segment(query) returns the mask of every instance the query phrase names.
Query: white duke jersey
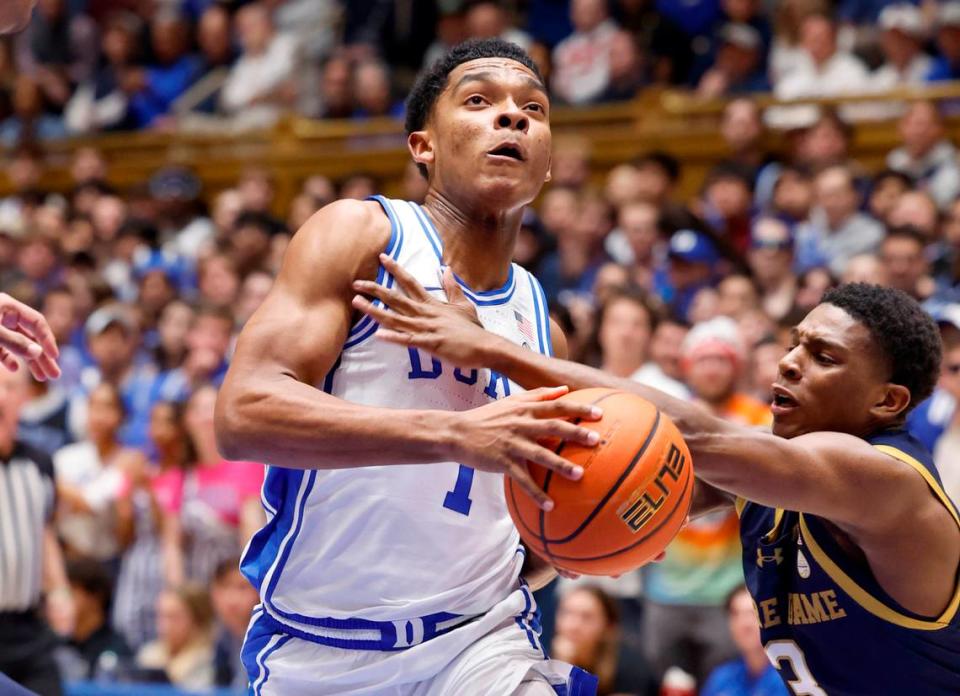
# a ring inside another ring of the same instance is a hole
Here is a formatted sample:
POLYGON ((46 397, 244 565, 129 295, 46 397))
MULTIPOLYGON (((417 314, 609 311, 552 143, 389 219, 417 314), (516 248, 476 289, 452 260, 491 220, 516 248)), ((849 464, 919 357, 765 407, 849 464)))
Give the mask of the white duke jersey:
MULTIPOLYGON (((485 612, 516 590, 524 553, 505 504, 502 475, 477 471, 454 462, 305 471, 269 465, 261 497, 268 521, 247 546, 242 563, 243 571, 259 591, 265 612, 296 635, 343 647, 395 648, 420 641, 485 612), (379 627, 396 621, 397 635, 387 641, 379 628, 358 643, 358 629, 379 627)), ((460 369, 418 350, 381 341, 374 335, 379 325, 366 316, 352 327, 337 361, 319 388, 346 401, 384 408, 378 417, 390 418, 389 409, 430 409, 460 411, 478 407, 522 390, 504 376, 487 369, 460 369)), ((512 264, 504 287, 477 293, 460 283, 486 329, 537 352, 550 354, 550 334, 545 297, 537 279, 520 267, 512 264)), ((442 298, 442 241, 422 208, 417 203, 375 197, 390 219, 392 231, 386 252, 434 295, 442 298)), ((392 288, 395 280, 380 267, 377 282, 392 288)))

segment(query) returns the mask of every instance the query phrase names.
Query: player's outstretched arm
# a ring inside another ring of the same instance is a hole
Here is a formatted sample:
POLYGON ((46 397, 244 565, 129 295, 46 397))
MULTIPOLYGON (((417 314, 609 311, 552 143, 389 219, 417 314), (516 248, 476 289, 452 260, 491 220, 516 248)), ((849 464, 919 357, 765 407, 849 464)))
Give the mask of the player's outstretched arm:
POLYGON ((582 473, 580 469, 537 442, 554 436, 588 445, 595 444, 596 434, 563 419, 597 419, 590 406, 577 406, 556 400, 567 388, 535 390, 464 412, 383 409, 345 402, 318 389, 338 356, 349 331, 353 280, 376 277, 378 252, 386 246, 390 232, 389 223, 375 202, 339 201, 316 213, 290 242, 280 275, 267 298, 244 328, 217 403, 216 424, 218 443, 224 456, 295 468, 335 468, 431 462, 454 461, 482 470, 509 474, 545 506, 548 497, 535 485, 525 466, 528 459, 574 479, 582 473))
MULTIPOLYGON (((355 295, 353 305, 379 321, 384 339, 422 348, 463 367, 489 366, 527 388, 550 383, 564 383, 575 389, 599 386, 631 391, 654 403, 676 423, 690 448, 698 478, 725 492, 768 506, 811 513, 834 523, 863 550, 882 583, 881 568, 906 574, 908 591, 895 597, 915 611, 932 615, 940 611, 952 591, 960 548, 960 536, 947 508, 932 494, 924 478, 914 468, 875 449, 860 438, 841 433, 818 432, 787 439, 718 419, 700 408, 631 380, 617 378, 592 368, 523 349, 484 331, 472 318, 471 308, 450 276, 443 280, 450 304, 433 299, 412 277, 385 261, 404 292, 376 290, 361 282, 354 285, 355 290, 376 295, 390 310, 375 307, 363 298, 355 295)), ((877 408, 899 408, 895 403, 877 408)))

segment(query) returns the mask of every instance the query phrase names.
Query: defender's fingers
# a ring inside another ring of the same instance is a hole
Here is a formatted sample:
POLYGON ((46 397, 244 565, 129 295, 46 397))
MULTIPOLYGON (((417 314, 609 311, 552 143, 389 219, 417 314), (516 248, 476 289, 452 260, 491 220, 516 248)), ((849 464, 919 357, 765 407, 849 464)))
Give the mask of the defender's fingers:
POLYGON ((433 299, 417 279, 392 258, 388 255, 381 253, 379 259, 386 271, 395 278, 398 284, 408 296, 416 300, 427 301, 433 299))
POLYGON ((508 468, 508 473, 527 494, 531 496, 542 510, 549 512, 554 506, 553 502, 547 495, 533 480, 528 471, 526 464, 515 463, 508 468))
POLYGON ((387 342, 396 344, 421 348, 426 347, 417 342, 417 336, 407 332, 397 331, 385 328, 381 323, 381 327, 376 331, 375 335, 379 338, 387 342))
POLYGON ((55 359, 45 352, 41 356, 34 361, 37 365, 47 380, 58 379, 61 375, 61 370, 55 359))
POLYGON ((446 294, 448 302, 456 304, 464 304, 472 306, 472 303, 468 300, 463 292, 461 287, 457 281, 452 269, 449 266, 444 269, 442 277, 442 284, 446 294))
POLYGON ((353 288, 356 292, 371 296, 378 299, 394 311, 398 311, 407 314, 417 314, 416 304, 410 298, 398 291, 378 284, 370 281, 358 280, 353 282, 353 288))
POLYGON ((414 327, 411 319, 395 312, 388 310, 381 306, 377 306, 362 296, 355 296, 351 303, 354 308, 370 317, 382 326, 392 329, 401 330, 412 330, 414 327))
POLYGON ((20 363, 14 355, 9 351, 2 347, 0 347, 0 364, 9 371, 14 372, 18 370, 20 363))

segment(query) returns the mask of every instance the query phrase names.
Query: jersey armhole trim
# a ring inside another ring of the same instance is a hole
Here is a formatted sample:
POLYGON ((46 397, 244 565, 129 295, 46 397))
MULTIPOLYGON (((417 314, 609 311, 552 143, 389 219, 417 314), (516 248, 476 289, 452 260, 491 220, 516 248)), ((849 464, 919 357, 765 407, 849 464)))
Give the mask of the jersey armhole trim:
MULTIPOLYGON (((382 196, 378 195, 369 198, 378 202, 390 220, 391 228, 391 234, 384 253, 398 261, 403 241, 403 229, 390 201, 382 196)), ((365 315, 351 328, 343 347, 343 351, 357 345, 373 335, 380 326, 370 317, 365 315)), ((376 283, 391 289, 394 282, 393 276, 387 273, 381 263, 378 268, 376 283)), ((380 307, 383 303, 378 299, 374 299, 373 304, 380 307)))
POLYGON ((541 347, 541 353, 550 357, 554 357, 549 309, 542 286, 534 275, 528 271, 527 273, 530 279, 534 302, 538 315, 542 317, 541 347), (545 347, 543 344, 544 337, 546 342, 545 347))
POLYGON ((806 523, 804 513, 799 514, 799 525, 805 544, 815 559, 834 582, 864 610, 882 620, 907 629, 930 631, 941 630, 949 625, 960 601, 960 593, 955 592, 954 597, 944 614, 936 619, 922 620, 907 616, 889 607, 862 588, 829 557, 819 544, 806 523))
POLYGON ((744 509, 748 501, 740 496, 736 496, 734 503, 735 510, 738 517, 741 517, 744 509))

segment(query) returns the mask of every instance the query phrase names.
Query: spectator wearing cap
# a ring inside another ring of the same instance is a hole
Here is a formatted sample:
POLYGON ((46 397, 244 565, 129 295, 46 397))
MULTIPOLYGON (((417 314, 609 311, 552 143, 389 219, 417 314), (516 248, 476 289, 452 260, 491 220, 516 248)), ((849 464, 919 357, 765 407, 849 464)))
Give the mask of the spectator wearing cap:
POLYGON ((555 47, 553 53, 553 68, 552 89, 559 100, 571 104, 586 104, 596 101, 603 93, 609 84, 610 72, 609 57, 611 40, 616 30, 616 23, 609 17, 606 0, 571 0, 570 15, 575 31, 555 47))
POLYGON ((937 17, 937 25, 936 42, 940 55, 933 60, 927 79, 931 82, 953 80, 960 78, 960 2, 954 0, 940 4, 937 17))
POLYGON ((924 51, 923 45, 926 38, 926 28, 919 8, 911 4, 901 3, 886 6, 879 15, 878 24, 880 31, 880 45, 884 58, 884 63, 874 71, 871 77, 873 88, 879 91, 889 90, 899 86, 920 85, 925 81, 932 67, 932 60, 924 51))
POLYGON ((712 286, 716 278, 716 267, 721 257, 715 242, 705 233, 689 229, 676 231, 670 238, 667 253, 667 272, 669 287, 667 294, 671 311, 677 317, 686 321, 693 299, 701 289, 712 286))
POLYGON ((94 388, 102 382, 108 382, 119 388, 127 418, 120 430, 120 442, 126 446, 141 448, 146 447, 150 408, 156 397, 157 369, 151 362, 135 360, 141 340, 141 333, 129 307, 118 303, 111 303, 100 307, 89 316, 85 325, 86 338, 93 364, 85 368, 81 374, 80 383, 71 396, 69 423, 74 440, 83 440, 87 435, 87 399, 94 388))
POLYGON ((760 217, 752 223, 750 246, 747 256, 749 267, 760 289, 762 309, 773 319, 778 321, 786 317, 793 307, 797 290, 797 279, 792 270, 794 262, 794 241, 792 231, 788 224, 776 217, 760 217))
POLYGON ((777 97, 783 99, 810 97, 828 97, 864 90, 868 84, 868 72, 864 64, 852 54, 839 49, 837 42, 837 26, 832 16, 822 13, 813 13, 803 19, 800 26, 800 42, 803 52, 800 63, 775 83, 774 90, 777 97))
POLYGON ((739 23, 728 23, 721 28, 718 35, 719 44, 713 65, 703 74, 696 87, 697 92, 701 97, 712 98, 731 95, 769 91, 770 85, 765 72, 763 62, 764 43, 759 32, 749 24, 739 23))
POLYGON ((848 261, 854 256, 875 251, 885 235, 882 226, 875 220, 859 211, 861 197, 855 184, 852 173, 847 166, 837 165, 824 170, 816 178, 814 184, 816 206, 811 214, 810 221, 798 227, 796 243, 796 263, 800 272, 821 265, 827 265, 836 276, 842 275, 848 261))
POLYGON ((898 130, 902 145, 889 153, 887 157, 887 166, 891 169, 904 172, 914 179, 918 186, 929 193, 941 210, 949 205, 960 193, 960 167, 957 163, 957 150, 947 138, 942 115, 936 105, 929 101, 913 102, 898 123, 898 130))

